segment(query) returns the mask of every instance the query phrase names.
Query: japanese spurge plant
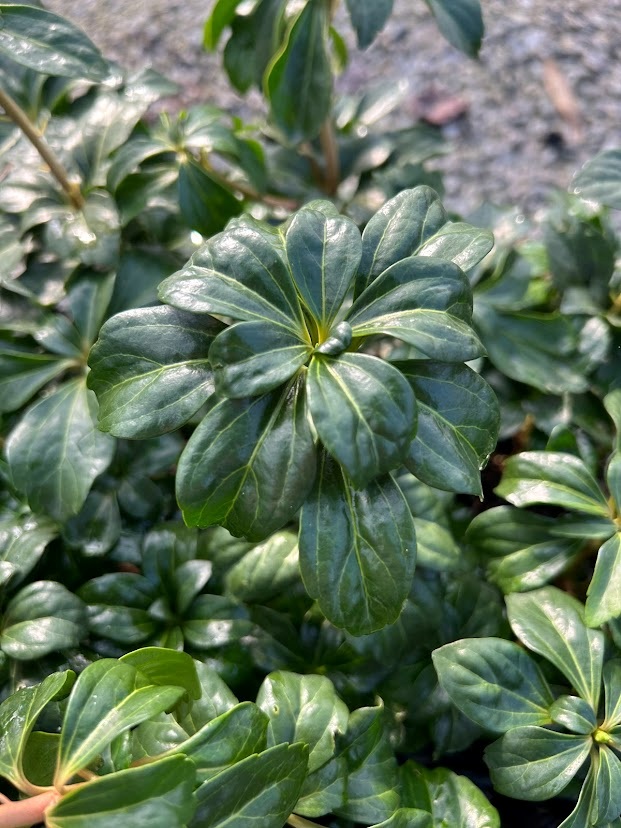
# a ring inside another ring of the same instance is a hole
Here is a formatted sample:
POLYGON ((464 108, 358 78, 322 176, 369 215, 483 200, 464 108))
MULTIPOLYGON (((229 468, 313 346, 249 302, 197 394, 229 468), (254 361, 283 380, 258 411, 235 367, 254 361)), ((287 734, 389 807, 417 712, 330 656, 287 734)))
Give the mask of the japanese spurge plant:
POLYGON ((296 213, 281 229, 246 218, 235 220, 198 250, 183 269, 160 284, 160 297, 168 306, 128 311, 108 320, 91 354, 89 384, 100 400, 100 427, 121 437, 150 437, 181 426, 205 403, 205 414, 179 459, 176 496, 189 526, 223 525, 234 534, 260 541, 293 519, 301 507, 300 562, 306 588, 333 622, 360 635, 396 620, 413 578, 416 548, 413 520, 403 495, 389 473, 403 464, 427 484, 454 491, 480 492, 479 468, 495 444, 498 414, 495 399, 486 382, 462 363, 484 353, 471 325, 471 289, 462 269, 477 262, 491 247, 491 235, 465 224, 449 222, 436 194, 425 186, 398 195, 372 218, 361 237, 356 225, 327 202, 313 202, 296 213), (406 360, 390 363, 392 337, 405 344, 406 360))

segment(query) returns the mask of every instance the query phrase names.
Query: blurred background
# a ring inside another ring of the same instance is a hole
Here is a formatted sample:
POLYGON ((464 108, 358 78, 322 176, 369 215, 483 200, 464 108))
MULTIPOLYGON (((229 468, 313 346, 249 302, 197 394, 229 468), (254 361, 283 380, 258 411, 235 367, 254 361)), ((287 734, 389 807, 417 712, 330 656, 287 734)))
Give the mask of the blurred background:
MULTIPOLYGON (((621 146, 621 0, 512 0, 482 0, 486 34, 478 61, 469 59, 450 46, 440 34, 423 0, 395 0, 394 12, 383 32, 365 52, 359 51, 343 10, 336 22, 349 47, 350 62, 337 83, 339 91, 349 93, 377 83, 400 84, 406 89, 402 105, 388 117, 390 126, 406 126, 420 119, 439 126, 450 144, 450 151, 431 165, 444 172, 446 207, 466 215, 485 200, 501 205, 513 204, 530 216, 545 204, 553 188, 566 189, 580 166, 600 150, 621 146)), ((173 111, 193 103, 211 103, 260 122, 265 109, 257 91, 242 98, 231 87, 221 67, 219 55, 208 54, 202 49, 203 25, 214 3, 203 0, 47 0, 47 6, 81 26, 107 56, 130 70, 150 65, 180 85, 179 97, 165 103, 173 111)))

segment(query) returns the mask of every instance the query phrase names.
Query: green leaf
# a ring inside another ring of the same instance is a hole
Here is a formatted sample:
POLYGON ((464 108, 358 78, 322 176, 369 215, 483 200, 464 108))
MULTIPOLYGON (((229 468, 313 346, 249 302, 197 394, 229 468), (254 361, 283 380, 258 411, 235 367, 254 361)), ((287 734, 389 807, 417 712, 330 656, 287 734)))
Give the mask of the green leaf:
POLYGON ((483 728, 500 733, 519 726, 548 724, 550 720, 548 709, 553 700, 550 688, 537 665, 524 650, 515 643, 498 638, 476 638, 462 640, 447 644, 433 652, 432 657, 441 685, 457 708, 483 728))
POLYGON ((359 48, 364 49, 370 45, 386 23, 392 12, 393 0, 345 0, 351 21, 356 33, 359 48))
POLYGON ((68 694, 75 679, 75 675, 72 671, 53 673, 37 685, 20 688, 0 704, 0 774, 18 788, 23 790, 29 781, 25 776, 22 765, 23 754, 28 739, 37 719, 47 704, 56 699, 62 698, 68 694))
POLYGON ((67 522, 63 529, 63 538, 71 548, 80 550, 83 555, 95 557, 102 556, 112 549, 118 541, 121 534, 121 519, 116 494, 112 492, 104 494, 97 491, 91 491, 88 496, 81 511, 67 522))
POLYGON ((235 16, 236 9, 242 0, 217 0, 210 15, 205 24, 203 38, 203 44, 205 48, 211 50, 215 49, 219 40, 223 30, 228 26, 230 26, 235 16))
POLYGON ((107 321, 90 353, 88 383, 99 399, 99 427, 120 437, 133 438, 148 438, 179 428, 194 414, 213 392, 213 378, 207 355, 214 338, 222 329, 222 324, 215 320, 179 311, 168 306, 126 311, 107 321))
POLYGON ((293 745, 281 744, 242 760, 201 785, 196 792, 198 807, 194 820, 189 824, 196 827, 209 824, 210 828, 223 828, 234 824, 236 828, 254 828, 260 822, 262 828, 281 828, 295 806, 306 772, 308 750, 304 745, 298 743, 293 745))
POLYGON ((238 200, 230 189, 191 159, 181 164, 179 171, 178 188, 179 206, 184 219, 190 227, 205 236, 210 236, 222 230, 229 219, 240 214, 243 208, 242 202, 238 200))
POLYGON ((609 659, 604 666, 603 674, 605 705, 605 718, 602 727, 609 731, 621 724, 621 659, 609 659))
POLYGON ((192 816, 196 805, 193 789, 195 780, 194 765, 182 756, 174 756, 140 767, 132 768, 102 777, 68 792, 51 808, 46 811, 46 824, 51 828, 116 828, 121 817, 126 825, 154 828, 185 828, 192 816))
POLYGON ((417 808, 430 813, 432 818, 432 828, 442 828, 450 826, 454 828, 500 828, 500 819, 496 810, 477 787, 466 776, 460 776, 445 768, 428 769, 410 760, 401 767, 402 797, 402 805, 417 808))
POLYGON ((262 540, 294 517, 312 487, 315 475, 316 453, 306 411, 304 386, 299 382, 286 390, 247 400, 227 400, 211 402, 205 417, 190 439, 180 459, 177 474, 177 496, 187 525, 204 527, 216 523, 226 527, 232 534, 254 540, 262 540))
POLYGON ((183 687, 191 698, 195 700, 201 698, 201 688, 193 659, 186 653, 170 649, 158 647, 147 647, 124 654, 118 662, 131 665, 148 679, 149 683, 155 685, 172 685, 183 687))
POLYGON ((598 754, 599 761, 595 779, 596 794, 590 816, 592 820, 597 819, 597 825, 612 821, 618 818, 621 813, 621 762, 616 753, 605 745, 601 745, 598 754))
POLYGON ((346 803, 335 810, 336 814, 356 822, 369 823, 381 821, 389 818, 400 805, 398 769, 393 749, 391 745, 386 724, 384 708, 381 706, 362 708, 353 711, 350 716, 347 733, 342 737, 338 737, 337 742, 347 763, 348 770, 346 803))
POLYGON ((312 346, 299 334, 295 334, 270 321, 251 321, 235 323, 217 336, 209 352, 209 359, 213 369, 217 392, 222 396, 239 399, 259 395, 273 390, 289 380, 308 360, 312 352, 312 346))
POLYGON ((0 412, 7 412, 16 411, 29 401, 35 394, 49 382, 73 365, 73 361, 57 359, 59 358, 45 354, 29 353, 4 344, 0 349, 0 412))
POLYGON ((354 338, 380 334, 396 337, 411 346, 411 357, 418 359, 435 359, 446 362, 462 362, 481 356, 484 352, 478 337, 470 326, 472 306, 470 286, 463 272, 453 263, 429 257, 410 257, 396 263, 381 273, 357 299, 348 314, 347 320, 351 326, 354 338))
POLYGON ((308 374, 308 389, 309 407, 317 433, 328 451, 344 468, 356 487, 363 487, 376 477, 398 466, 404 457, 416 430, 417 415, 415 398, 410 385, 400 372, 387 363, 373 356, 362 354, 344 354, 335 359, 316 355, 311 362, 308 374))
POLYGON ((173 706, 184 693, 184 688, 175 686, 145 686, 145 680, 133 666, 110 659, 102 659, 91 664, 80 674, 68 702, 63 723, 55 781, 56 787, 65 784, 80 770, 88 765, 115 737, 145 720, 173 706))
POLYGON ((508 617, 515 634, 528 648, 546 658, 559 669, 578 693, 597 711, 602 675, 604 637, 602 632, 590 629, 585 625, 583 605, 571 596, 553 587, 546 587, 527 593, 509 595, 506 599, 508 617))
POLYGON ((585 609, 585 618, 588 625, 592 627, 597 627, 621 615, 621 533, 616 533, 601 546, 598 552, 594 571, 587 590, 587 597, 585 609))
POLYGON ((25 494, 33 511, 48 514, 61 522, 80 511, 95 478, 109 466, 114 448, 114 440, 96 429, 96 402, 93 392, 87 391, 83 378, 68 382, 30 408, 7 439, 6 451, 11 477, 16 488, 25 494))
POLYGON ((563 726, 572 732, 583 735, 589 735, 596 729, 597 723, 595 714, 591 706, 583 699, 573 696, 561 696, 554 701, 550 708, 550 716, 554 722, 563 726))
POLYGON ((621 452, 615 451, 610 457, 606 469, 606 479, 607 485, 612 497, 616 504, 621 504, 621 452))
POLYGON ((560 452, 533 451, 520 453, 509 458, 505 465, 501 482, 495 492, 516 506, 521 507, 537 504, 549 504, 588 514, 608 517, 610 513, 606 499, 600 487, 582 460, 576 456, 560 452))
POLYGON ((84 637, 85 609, 83 602, 62 585, 51 581, 39 581, 29 584, 14 595, 7 605, 0 636, 0 646, 7 655, 18 660, 28 660, 40 658, 52 651, 69 649, 78 645, 80 639, 84 637))
POLYGON ((466 366, 420 361, 420 362, 391 363, 406 377, 413 389, 418 404, 418 426, 415 439, 411 444, 405 463, 409 470, 425 483, 440 489, 482 495, 480 472, 495 446, 500 420, 498 404, 491 388, 478 374, 466 366))
POLYGON ((56 733, 33 731, 28 738, 22 758, 23 775, 34 785, 52 787, 54 771, 56 765, 60 735, 56 733))
POLYGON ((476 266, 492 249, 494 242, 493 234, 489 230, 478 228, 463 222, 447 222, 435 235, 428 239, 415 253, 419 256, 430 256, 451 261, 457 265, 465 272, 476 266))
POLYGON ((225 579, 226 592, 239 600, 249 603, 263 603, 280 594, 284 594, 289 587, 299 581, 298 545, 296 533, 283 531, 272 535, 263 543, 256 546, 240 559, 227 573, 225 579))
POLYGON ((595 201, 615 209, 621 209, 621 150, 614 149, 602 152, 586 163, 582 169, 575 178, 572 185, 574 193, 584 199, 595 201))
POLYGON ((485 760, 489 767, 492 781, 496 790, 501 793, 515 798, 536 801, 552 798, 566 787, 588 757, 592 742, 590 736, 559 733, 536 726, 513 728, 486 749, 485 760))
POLYGON ((354 490, 337 465, 324 453, 314 491, 302 510, 300 534, 300 565, 302 577, 308 593, 317 600, 326 617, 334 624, 356 635, 367 634, 397 620, 412 582, 416 556, 416 541, 412 516, 401 491, 389 475, 374 481, 363 490, 354 490))
POLYGON ((284 43, 268 67, 264 79, 264 92, 270 104, 271 115, 276 125, 283 133, 288 141, 295 144, 316 137, 329 114, 332 97, 332 78, 328 48, 328 35, 329 23, 325 4, 319 0, 309 0, 290 26, 284 43))
POLYGON ((159 294, 160 300, 181 309, 196 313, 218 314, 242 321, 259 320, 271 320, 296 333, 303 323, 302 312, 285 260, 281 239, 277 232, 251 218, 245 217, 231 223, 224 232, 211 239, 193 255, 184 268, 167 279, 160 285, 159 294))
POLYGON ((293 278, 302 302, 310 314, 318 322, 321 331, 328 331, 339 312, 355 276, 360 261, 362 248, 360 233, 353 221, 341 215, 327 215, 319 210, 306 207, 296 213, 288 227, 286 234, 286 251, 293 278))
POLYGON ((440 31, 452 45, 471 57, 476 57, 479 51, 484 31, 484 27, 480 4, 479 0, 425 0, 435 18, 440 31))
POLYGON ((49 543, 59 533, 56 524, 47 518, 33 515, 27 511, 24 515, 9 515, 5 518, 0 520, 0 564, 9 569, 13 586, 20 582, 32 569, 40 559, 49 543))
POLYGON ((66 19, 43 9, 25 5, 2 3, 0 7, 0 52, 19 64, 49 75, 84 79, 96 82, 104 81, 110 73, 110 68, 97 48, 85 34, 66 19))
POLYGON ((155 633, 156 623, 147 610, 155 599, 157 594, 155 589, 145 577, 134 573, 121 572, 106 574, 87 582, 79 589, 78 594, 87 605, 88 627, 91 634, 128 646, 135 646, 142 643, 155 633))
POLYGON ((561 824, 558 828, 584 828, 585 825, 594 824, 591 819, 594 810, 595 822, 602 828, 618 828, 618 824, 619 820, 616 820, 614 825, 606 824, 605 826, 597 821, 597 794, 595 782, 596 771, 594 762, 592 762, 589 767, 575 808, 570 814, 561 824))
POLYGON ((397 262, 412 256, 447 223, 448 217, 436 192, 427 186, 420 186, 413 189, 404 190, 385 204, 368 222, 362 235, 363 249, 356 286, 356 296, 363 292, 381 273, 397 262))
POLYGON ((390 818, 370 828, 434 828, 432 815, 425 811, 420 809, 408 808, 399 808, 390 818))

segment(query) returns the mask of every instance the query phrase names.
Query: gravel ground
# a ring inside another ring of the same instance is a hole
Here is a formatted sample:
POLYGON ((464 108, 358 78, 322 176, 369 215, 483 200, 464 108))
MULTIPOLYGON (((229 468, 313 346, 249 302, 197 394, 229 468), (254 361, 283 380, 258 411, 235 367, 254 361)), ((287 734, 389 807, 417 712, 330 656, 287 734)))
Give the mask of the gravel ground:
MULTIPOLYGON (((553 187, 567 188, 575 171, 599 150, 621 145, 621 0, 512 0, 482 0, 487 32, 478 62, 464 57, 441 38, 422 0, 395 0, 393 17, 373 45, 362 53, 352 47, 350 64, 338 84, 346 92, 381 81, 408 80, 408 94, 393 123, 405 126, 435 104, 463 106, 466 113, 442 126, 453 150, 436 165, 445 172, 446 206, 466 214, 483 200, 514 204, 529 214, 545 203, 553 187), (569 120, 559 115, 559 108, 571 109, 569 120), (546 65, 551 81, 545 84, 546 65)), ((201 0, 48 0, 47 7, 64 15, 85 29, 106 55, 133 70, 148 64, 180 83, 183 91, 175 106, 208 101, 246 116, 261 114, 262 101, 257 93, 243 99, 231 90, 220 67, 219 58, 201 51, 202 25, 214 3, 201 0)), ((345 21, 340 28, 352 45, 353 36, 345 21)))

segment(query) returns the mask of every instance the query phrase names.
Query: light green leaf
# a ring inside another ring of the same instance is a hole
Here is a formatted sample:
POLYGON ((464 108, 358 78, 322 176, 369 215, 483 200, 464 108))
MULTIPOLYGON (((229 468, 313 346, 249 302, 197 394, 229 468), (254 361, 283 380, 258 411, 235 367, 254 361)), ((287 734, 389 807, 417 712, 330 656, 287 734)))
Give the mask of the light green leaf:
POLYGON ((498 638, 472 638, 447 644, 433 652, 432 659, 441 685, 457 708, 483 728, 500 733, 519 726, 545 724, 550 723, 549 705, 554 701, 550 688, 537 665, 524 650, 515 643, 498 638))
POLYGON ((30 734, 40 714, 49 702, 62 698, 68 694, 75 679, 75 675, 71 670, 60 673, 52 673, 40 684, 19 689, 0 704, 0 774, 19 789, 24 789, 28 782, 22 767, 23 753, 30 734))
POLYGON ((496 790, 501 793, 515 798, 537 801, 551 798, 561 792, 569 783, 588 757, 592 742, 590 736, 559 733, 536 726, 529 726, 511 729, 485 750, 485 760, 489 767, 492 781, 496 790))
POLYGON ((554 701, 550 708, 550 716, 555 723, 560 724, 571 732, 583 735, 590 735, 596 728, 597 723, 595 713, 590 705, 583 699, 573 696, 561 696, 554 701))
POLYGON ((505 465, 501 482, 495 491, 514 505, 520 507, 538 504, 549 504, 593 515, 607 517, 611 514, 604 494, 583 461, 576 456, 560 452, 533 451, 520 453, 509 458, 505 465))
POLYGON ((89 357, 90 370, 87 384, 97 395, 99 402, 99 427, 120 437, 133 438, 146 438, 174 430, 184 424, 207 399, 213 391, 213 377, 207 355, 214 338, 224 327, 215 320, 178 311, 168 306, 126 311, 115 316, 104 325, 89 357))
POLYGON ((457 265, 465 272, 477 265, 492 249, 494 242, 493 234, 489 230, 478 228, 462 222, 447 222, 435 235, 428 239, 416 252, 416 256, 430 256, 451 261, 457 265))
POLYGON ((308 374, 309 407, 317 433, 328 451, 344 468, 356 487, 363 487, 375 477, 396 467, 404 457, 416 430, 416 402, 410 385, 398 370, 378 358, 363 354, 344 354, 335 359, 319 356, 313 357, 308 374))
POLYGON ((114 440, 96 429, 96 401, 93 392, 86 390, 84 379, 76 379, 66 383, 29 409, 7 439, 6 452, 11 476, 16 487, 25 494, 32 509, 63 521, 80 511, 95 478, 109 466, 114 448, 114 440))
POLYGON ((264 542, 256 546, 240 559, 227 573, 225 579, 226 592, 239 600, 249 603, 264 603, 279 594, 284 594, 289 587, 300 580, 297 534, 285 530, 274 534, 264 542))
POLYGON ((132 768, 102 777, 68 792, 50 809, 46 811, 46 825, 50 828, 114 828, 119 825, 120 818, 126 826, 157 828, 185 828, 192 816, 196 805, 193 789, 195 781, 194 765, 182 756, 174 756, 140 767, 132 768))
POLYGON ((356 33, 359 48, 364 49, 372 43, 376 36, 382 29, 390 16, 393 6, 393 0, 345 0, 351 21, 356 33))
POLYGON ((418 359, 435 359, 446 362, 462 362, 481 356, 484 350, 477 336, 470 326, 472 307, 470 286, 463 272, 453 263, 429 257, 411 257, 396 263, 381 273, 355 301, 347 316, 354 338, 380 334, 396 337, 411 346, 411 357, 418 359))
POLYGON ((66 19, 46 10, 26 5, 2 3, 0 7, 0 52, 11 60, 44 74, 83 79, 98 82, 105 80, 110 73, 110 68, 93 42, 79 29, 66 19))
POLYGON ((605 705, 605 718, 602 726, 605 730, 609 731, 621 724, 621 659, 609 659, 604 666, 603 674, 605 705))
POLYGON ((328 35, 329 23, 325 4, 316 0, 309 0, 290 26, 286 39, 268 67, 264 79, 264 92, 269 101, 273 120, 289 142, 296 143, 316 137, 329 114, 332 97, 332 77, 328 47, 328 35))
POLYGON ((286 251, 293 278, 304 306, 319 325, 321 331, 328 331, 348 293, 360 262, 362 247, 360 232, 352 220, 340 215, 334 216, 306 207, 296 213, 286 231, 286 251))
POLYGON ((205 24, 203 38, 203 44, 206 49, 213 50, 217 45, 223 30, 232 23, 235 16, 236 9, 242 0, 217 0, 210 15, 205 24))
POLYGON ((399 808, 390 818, 370 828, 434 828, 432 815, 426 811, 420 809, 408 808, 399 808))
POLYGON ((255 828, 260 821, 261 828, 281 828, 293 809, 298 798, 306 772, 308 750, 304 745, 298 743, 293 745, 281 744, 242 760, 201 785, 196 792, 198 803, 198 810, 190 825, 194 828, 208 824, 212 828, 225 828, 233 825, 237 828, 255 828))
POLYGON ((609 458, 606 470, 606 479, 607 485, 612 497, 617 505, 621 503, 621 452, 615 451, 609 458))
POLYGON ((196 313, 220 314, 239 321, 271 320, 296 333, 303 321, 302 313, 286 262, 281 239, 277 232, 248 216, 230 223, 225 231, 211 239, 191 257, 187 264, 160 285, 159 296, 161 300, 180 309, 196 313))
POLYGON ((484 30, 481 8, 479 0, 425 0, 435 18, 441 32, 452 45, 471 57, 476 57, 480 48, 484 30))
POLYGON ((621 209, 621 150, 615 149, 602 152, 586 163, 574 180, 572 187, 574 193, 585 199, 598 202, 612 208, 621 209))
POLYGON ((234 707, 238 704, 238 700, 216 671, 203 663, 195 660, 195 665, 202 690, 201 698, 196 701, 181 701, 176 711, 176 715, 180 724, 188 734, 193 735, 208 723, 234 707))
POLYGON ((174 686, 145 686, 145 680, 133 666, 110 659, 102 659, 91 664, 80 674, 68 702, 63 723, 55 781, 56 787, 65 784, 80 770, 88 765, 115 737, 145 720, 173 706, 183 696, 184 688, 174 686))
POLYGON ((205 527, 215 523, 225 526, 232 534, 254 540, 262 540, 294 517, 312 486, 315 476, 316 454, 307 414, 303 384, 297 383, 288 389, 248 400, 227 400, 212 402, 205 417, 190 439, 180 459, 177 474, 177 496, 187 525, 205 527))
POLYGON ((510 595, 506 598, 508 617, 515 634, 528 648, 546 658, 559 669, 578 693, 597 711, 602 675, 604 637, 602 632, 590 629, 585 625, 583 605, 570 595, 554 587, 546 587, 526 593, 510 595))
POLYGON ((354 635, 364 635, 396 621, 409 591, 413 576, 416 557, 416 541, 412 516, 401 491, 389 476, 377 479, 361 490, 354 490, 337 465, 324 453, 321 463, 315 488, 302 510, 300 536, 300 565, 302 577, 308 593, 317 600, 326 617, 337 626, 345 628, 354 635))
POLYGON ((235 323, 217 336, 209 352, 209 359, 213 369, 217 392, 222 396, 239 399, 256 396, 273 390, 289 380, 308 360, 312 352, 311 344, 299 333, 293 333, 270 321, 251 321, 235 323))
POLYGON ((160 647, 146 647, 141 649, 132 651, 120 657, 119 662, 130 665, 140 672, 151 684, 159 686, 172 685, 183 687, 191 698, 197 701, 201 696, 201 688, 193 659, 187 653, 160 647))
POLYGON ((598 627, 608 621, 621 615, 621 533, 617 533, 601 546, 598 552, 594 571, 588 587, 585 611, 585 619, 589 626, 598 627))
POLYGON ((475 372, 466 366, 423 361, 417 362, 392 363, 406 378, 413 389, 418 404, 418 425, 416 435, 404 463, 410 471, 427 484, 440 489, 482 495, 480 471, 495 447, 500 420, 498 404, 492 388, 475 372))

